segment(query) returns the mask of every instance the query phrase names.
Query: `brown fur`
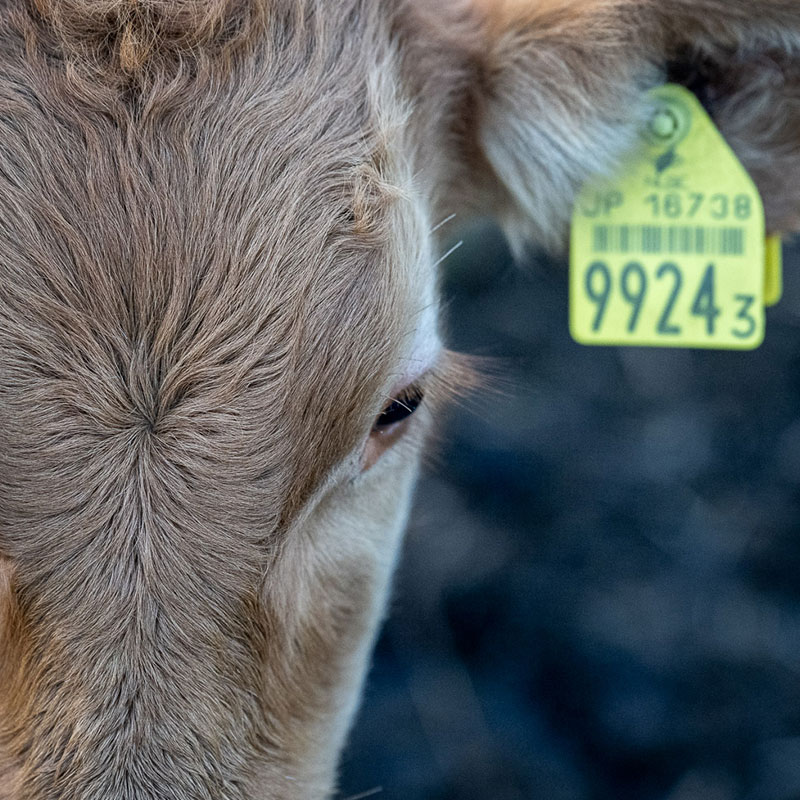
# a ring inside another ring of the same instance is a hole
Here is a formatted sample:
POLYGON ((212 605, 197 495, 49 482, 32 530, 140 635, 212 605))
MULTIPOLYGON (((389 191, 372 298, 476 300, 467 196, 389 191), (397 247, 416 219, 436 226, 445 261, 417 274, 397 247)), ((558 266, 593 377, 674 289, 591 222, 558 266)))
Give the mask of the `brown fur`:
POLYGON ((512 235, 558 244, 576 190, 591 172, 611 169, 622 157, 647 109, 643 92, 663 78, 665 61, 677 56, 695 59, 713 87, 717 119, 764 190, 772 229, 800 228, 800 15, 793 0, 762 2, 611 0, 452 0, 440 8, 419 0, 5 0, 0 6, 0 497, 0 800, 213 800, 326 797, 383 604, 424 425, 358 476, 359 456, 418 323, 421 292, 433 281, 430 228, 451 212, 487 208, 503 217, 512 235))
POLYGON ((96 67, 117 68, 129 76, 155 64, 163 64, 169 57, 181 59, 193 49, 219 50, 220 46, 252 34, 253 24, 262 9, 258 4, 240 0, 236 3, 229 0, 88 0, 33 0, 36 9, 55 34, 61 48, 96 67))

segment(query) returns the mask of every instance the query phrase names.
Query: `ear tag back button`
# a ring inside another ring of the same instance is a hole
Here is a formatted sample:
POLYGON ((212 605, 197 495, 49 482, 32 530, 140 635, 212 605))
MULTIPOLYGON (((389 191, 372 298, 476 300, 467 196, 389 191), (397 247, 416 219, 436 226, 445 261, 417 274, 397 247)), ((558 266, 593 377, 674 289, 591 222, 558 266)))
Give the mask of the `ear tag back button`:
POLYGON ((779 236, 772 236, 767 239, 766 246, 765 302, 766 307, 773 306, 780 302, 783 292, 783 258, 782 241, 779 236))
POLYGON ((755 349, 763 341, 765 329, 765 302, 781 295, 775 288, 780 262, 775 256, 775 244, 766 252, 764 206, 754 183, 695 96, 680 85, 667 85, 652 91, 653 113, 636 148, 618 175, 586 185, 578 198, 572 222, 570 280, 570 327, 573 337, 582 344, 734 349, 755 349))

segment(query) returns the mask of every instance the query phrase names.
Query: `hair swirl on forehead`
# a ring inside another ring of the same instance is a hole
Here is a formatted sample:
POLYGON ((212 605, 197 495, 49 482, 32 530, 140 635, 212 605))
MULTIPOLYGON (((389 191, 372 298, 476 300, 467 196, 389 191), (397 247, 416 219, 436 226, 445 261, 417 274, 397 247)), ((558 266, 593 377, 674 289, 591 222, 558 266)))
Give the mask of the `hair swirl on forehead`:
POLYGON ((126 73, 133 74, 142 69, 150 62, 205 47, 223 44, 239 38, 246 32, 263 3, 258 0, 32 0, 36 11, 57 35, 67 53, 78 53, 110 62, 126 73))

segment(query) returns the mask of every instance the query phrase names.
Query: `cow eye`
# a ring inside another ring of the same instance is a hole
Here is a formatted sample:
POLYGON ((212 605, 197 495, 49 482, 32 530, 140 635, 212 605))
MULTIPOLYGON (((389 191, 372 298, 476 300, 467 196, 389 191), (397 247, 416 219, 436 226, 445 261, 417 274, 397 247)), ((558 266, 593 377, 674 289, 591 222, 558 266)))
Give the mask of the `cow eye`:
POLYGON ((413 385, 408 387, 386 405, 375 421, 372 432, 382 432, 407 419, 418 409, 423 400, 424 394, 418 386, 413 385))

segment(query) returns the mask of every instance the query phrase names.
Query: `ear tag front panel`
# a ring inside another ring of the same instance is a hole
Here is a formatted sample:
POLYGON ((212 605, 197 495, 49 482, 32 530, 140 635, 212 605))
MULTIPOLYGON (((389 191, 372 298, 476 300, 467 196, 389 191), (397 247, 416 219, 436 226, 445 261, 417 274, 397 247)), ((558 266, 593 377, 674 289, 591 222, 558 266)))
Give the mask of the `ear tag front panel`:
POLYGON ((573 337, 582 344, 733 349, 754 349, 762 343, 765 330, 765 300, 775 297, 765 298, 767 253, 763 204, 757 188, 696 97, 682 86, 668 85, 652 91, 653 115, 634 152, 619 175, 587 185, 579 196, 572 222, 570 281, 570 327, 573 337))

